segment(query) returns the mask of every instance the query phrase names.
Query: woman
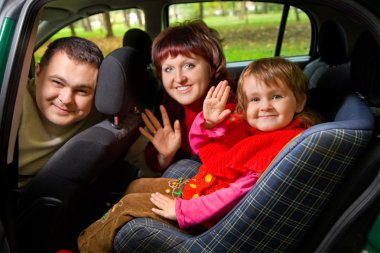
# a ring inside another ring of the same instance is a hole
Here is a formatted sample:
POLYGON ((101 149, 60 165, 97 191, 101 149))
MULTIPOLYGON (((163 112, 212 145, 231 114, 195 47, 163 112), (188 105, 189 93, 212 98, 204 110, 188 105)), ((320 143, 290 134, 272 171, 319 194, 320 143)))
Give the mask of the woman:
MULTIPOLYGON (((153 63, 156 69, 157 75, 162 81, 163 89, 160 111, 163 124, 161 124, 151 111, 147 110, 142 115, 148 129, 140 128, 141 133, 150 141, 145 150, 145 161, 149 168, 154 171, 163 172, 170 164, 181 159, 192 157, 192 153, 188 140, 188 133, 195 117, 202 109, 203 101, 209 88, 216 85, 223 80, 228 80, 229 85, 233 88, 234 84, 226 68, 226 61, 222 50, 221 41, 216 31, 208 27, 204 22, 196 20, 168 28, 160 33, 153 41, 152 52, 153 63), (174 125, 169 121, 174 119, 174 125)), ((229 103, 228 107, 232 109, 233 105, 229 103)), ((232 95, 230 100, 234 100, 232 95)))

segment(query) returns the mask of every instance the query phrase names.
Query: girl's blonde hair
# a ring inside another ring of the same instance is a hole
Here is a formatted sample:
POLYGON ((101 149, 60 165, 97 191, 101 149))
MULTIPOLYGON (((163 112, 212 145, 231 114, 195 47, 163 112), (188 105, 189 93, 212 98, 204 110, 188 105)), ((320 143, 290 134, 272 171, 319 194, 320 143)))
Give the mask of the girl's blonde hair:
MULTIPOLYGON (((237 98, 238 102, 235 110, 237 114, 245 115, 248 102, 246 94, 245 94, 243 85, 247 77, 253 76, 258 80, 267 85, 274 85, 278 86, 282 83, 288 86, 293 92, 298 103, 301 103, 306 97, 308 86, 308 80, 301 69, 297 64, 280 57, 273 57, 271 58, 265 58, 257 60, 249 64, 242 72, 239 78, 237 86, 237 98)), ((299 119, 306 125, 313 125, 319 122, 319 117, 308 109, 304 109, 301 113, 296 114, 295 118, 299 119)))

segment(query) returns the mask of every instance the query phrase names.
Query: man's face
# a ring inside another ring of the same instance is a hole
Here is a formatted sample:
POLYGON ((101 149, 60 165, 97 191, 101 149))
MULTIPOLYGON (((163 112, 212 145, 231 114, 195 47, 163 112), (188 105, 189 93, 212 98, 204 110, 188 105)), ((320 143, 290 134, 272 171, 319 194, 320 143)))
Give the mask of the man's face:
POLYGON ((37 105, 42 116, 49 122, 55 125, 62 126, 68 126, 83 119, 88 116, 92 108, 93 100, 97 78, 98 70, 96 66, 85 63, 79 63, 69 58, 65 52, 57 52, 52 57, 47 65, 42 69, 37 64, 35 73, 36 87, 36 99, 37 105))

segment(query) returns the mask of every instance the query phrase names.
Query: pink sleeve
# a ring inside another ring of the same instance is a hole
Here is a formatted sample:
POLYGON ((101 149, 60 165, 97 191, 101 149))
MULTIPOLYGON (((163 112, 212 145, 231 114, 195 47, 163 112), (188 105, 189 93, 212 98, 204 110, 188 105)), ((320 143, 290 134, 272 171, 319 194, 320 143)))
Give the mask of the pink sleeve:
POLYGON ((195 154, 198 154, 199 149, 203 146, 208 143, 210 139, 214 138, 218 138, 224 135, 225 131, 225 125, 221 124, 211 129, 206 129, 202 126, 205 121, 204 117, 203 112, 200 112, 196 117, 193 122, 191 128, 189 132, 189 142, 192 149, 195 154))
POLYGON ((256 183, 258 176, 248 172, 246 175, 241 177, 226 188, 220 189, 210 194, 188 200, 177 198, 175 206, 177 219, 180 228, 187 228, 187 227, 202 223, 210 219, 214 219, 222 217, 230 211, 251 188, 256 183))

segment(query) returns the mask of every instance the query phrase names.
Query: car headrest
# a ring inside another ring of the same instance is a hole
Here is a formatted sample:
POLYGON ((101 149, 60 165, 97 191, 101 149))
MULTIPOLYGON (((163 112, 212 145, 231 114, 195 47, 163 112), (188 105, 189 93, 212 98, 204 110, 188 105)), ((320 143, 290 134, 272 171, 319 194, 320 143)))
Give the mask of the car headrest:
POLYGON ((130 29, 124 34, 123 39, 123 46, 128 46, 134 48, 140 52, 143 56, 143 58, 147 65, 151 63, 151 54, 152 40, 149 35, 145 31, 135 28, 131 29, 130 29))
POLYGON ((348 51, 348 44, 345 32, 343 28, 338 24, 331 20, 328 20, 323 23, 320 28, 319 49, 320 56, 322 61, 329 65, 338 65, 342 64, 347 61, 349 56, 348 51))
POLYGON ((135 106, 142 101, 144 101, 145 93, 149 93, 148 82, 148 76, 147 67, 143 58, 139 52, 133 48, 129 47, 124 47, 115 50, 105 57, 99 69, 98 77, 95 95, 95 105, 98 111, 107 115, 114 116, 121 116, 125 114, 135 106))
POLYGON ((352 55, 351 66, 351 77, 355 91, 357 91, 363 95, 370 104, 372 106, 380 107, 380 71, 379 73, 380 65, 380 47, 377 42, 373 36, 369 31, 364 31, 358 38, 353 49, 352 55))

